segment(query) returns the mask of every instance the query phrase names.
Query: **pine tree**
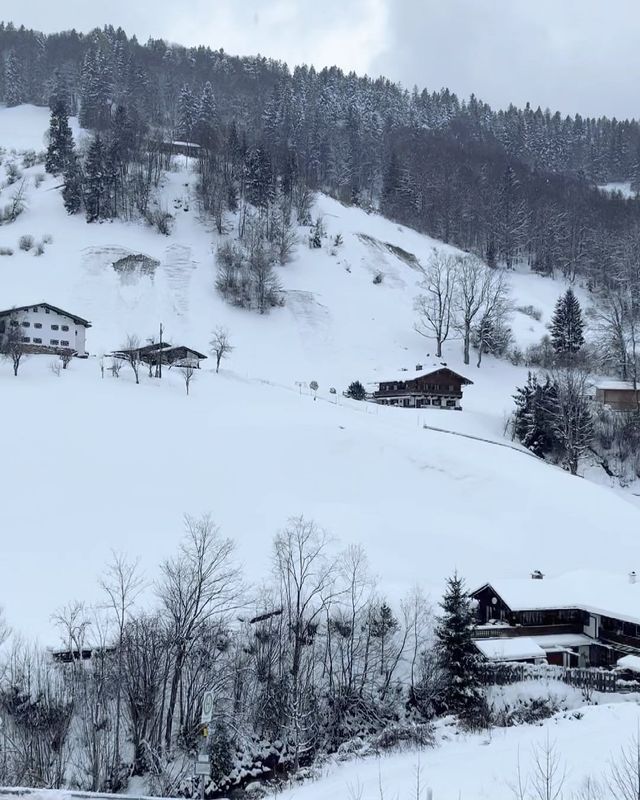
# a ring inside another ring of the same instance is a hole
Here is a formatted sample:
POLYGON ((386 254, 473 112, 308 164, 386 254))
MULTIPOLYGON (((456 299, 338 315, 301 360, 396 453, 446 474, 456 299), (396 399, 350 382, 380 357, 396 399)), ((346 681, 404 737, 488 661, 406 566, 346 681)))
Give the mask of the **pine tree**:
POLYGON ((177 132, 179 137, 183 140, 188 142, 192 141, 195 126, 197 118, 197 105, 192 92, 189 86, 185 84, 182 89, 178 100, 177 117, 177 132))
POLYGON ((349 386, 347 390, 347 396, 353 399, 361 401, 366 398, 366 391, 362 383, 358 380, 352 382, 349 386))
POLYGON ((205 147, 210 146, 213 139, 216 111, 215 97, 211 83, 208 80, 205 85, 200 99, 195 127, 198 143, 205 147))
POLYGON ((68 80, 56 69, 54 72, 49 99, 49 108, 53 113, 60 105, 68 116, 71 111, 71 94, 68 80))
POLYGON ((547 375, 544 384, 540 384, 536 375, 529 371, 526 385, 517 388, 514 397, 516 408, 514 415, 514 434, 519 441, 536 455, 543 458, 553 452, 558 445, 553 431, 553 413, 556 397, 556 387, 547 375))
POLYGON ((68 120, 67 112, 62 102, 58 102, 51 114, 49 130, 49 143, 46 156, 45 165, 46 171, 55 175, 64 172, 73 152, 74 145, 72 133, 68 120))
POLYGON ((8 54, 5 63, 5 97, 6 105, 10 107, 17 106, 25 101, 24 91, 23 70, 15 51, 11 50, 8 54))
POLYGON ((104 216, 105 210, 104 206, 106 197, 105 172, 105 148, 100 136, 96 135, 89 148, 85 167, 84 200, 87 222, 93 222, 104 216))
POLYGON ((444 672, 445 686, 445 695, 443 699, 448 708, 464 717, 469 717, 478 709, 483 701, 479 678, 479 655, 473 640, 473 630, 476 620, 475 610, 471 600, 466 591, 463 579, 455 573, 447 581, 447 587, 441 603, 442 612, 436 630, 436 643, 440 665, 444 672))
POLYGON ((570 358, 578 352, 584 343, 582 312, 578 301, 570 287, 564 295, 559 298, 556 305, 551 325, 551 338, 554 351, 563 358, 570 358))
POLYGON ((68 160, 64 173, 64 186, 62 192, 63 200, 65 208, 69 214, 73 214, 77 213, 81 210, 83 203, 83 174, 76 153, 72 152, 68 160))

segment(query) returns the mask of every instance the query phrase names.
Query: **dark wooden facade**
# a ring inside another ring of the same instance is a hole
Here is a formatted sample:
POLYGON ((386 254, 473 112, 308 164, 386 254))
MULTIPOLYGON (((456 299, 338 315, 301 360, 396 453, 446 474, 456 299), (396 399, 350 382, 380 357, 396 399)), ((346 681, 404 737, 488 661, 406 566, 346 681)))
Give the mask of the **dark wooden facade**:
MULTIPOLYGON (((489 583, 469 595, 477 602, 477 627, 474 633, 474 638, 509 638, 521 636, 534 636, 572 634, 584 634, 592 639, 586 659, 590 666, 611 667, 620 656, 632 653, 640 655, 640 625, 625 621, 583 608, 537 608, 512 610, 489 583)), ((555 663, 550 658, 549 663, 555 663)))
POLYGON ((374 400, 379 404, 400 406, 407 408, 422 408, 429 407, 460 410, 463 393, 463 386, 472 384, 472 381, 446 367, 443 367, 430 372, 410 377, 393 380, 380 382, 378 389, 373 395, 374 400))

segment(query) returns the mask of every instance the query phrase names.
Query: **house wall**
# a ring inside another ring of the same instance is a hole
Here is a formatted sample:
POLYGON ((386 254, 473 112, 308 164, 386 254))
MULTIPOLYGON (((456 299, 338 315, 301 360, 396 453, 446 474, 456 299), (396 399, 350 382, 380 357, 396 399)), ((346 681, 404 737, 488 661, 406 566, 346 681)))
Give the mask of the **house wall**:
MULTIPOLYGON (((86 355, 86 330, 84 325, 77 324, 67 316, 41 306, 35 306, 15 313, 21 324, 22 336, 30 340, 24 344, 46 348, 55 347, 74 350, 80 355, 86 355), (33 341, 40 338, 41 342, 33 341), (66 332, 62 327, 67 327, 66 332)), ((3 318, 5 325, 9 325, 9 316, 3 318)))
POLYGON ((608 389, 596 388, 596 400, 610 407, 615 410, 627 411, 636 410, 638 406, 640 391, 635 391, 632 389, 608 389))

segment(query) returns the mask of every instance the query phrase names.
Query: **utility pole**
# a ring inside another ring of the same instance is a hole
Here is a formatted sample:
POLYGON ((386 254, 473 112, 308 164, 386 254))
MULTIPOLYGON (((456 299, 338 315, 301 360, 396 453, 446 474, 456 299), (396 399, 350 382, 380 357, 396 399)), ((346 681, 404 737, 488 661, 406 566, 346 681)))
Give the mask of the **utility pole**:
POLYGON ((161 380, 162 376, 162 346, 163 326, 160 322, 159 331, 159 342, 158 365, 158 376, 161 380))

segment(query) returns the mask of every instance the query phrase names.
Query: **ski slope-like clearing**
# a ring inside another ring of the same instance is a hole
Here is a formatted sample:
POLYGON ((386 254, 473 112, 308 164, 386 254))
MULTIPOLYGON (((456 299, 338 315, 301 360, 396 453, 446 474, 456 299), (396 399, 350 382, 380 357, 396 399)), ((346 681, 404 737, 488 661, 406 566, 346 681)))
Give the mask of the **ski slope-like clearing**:
MULTIPOLYGON (((463 413, 390 409, 346 400, 340 395, 351 380, 375 381, 404 368, 433 365, 432 343, 415 333, 413 303, 420 277, 415 261, 426 262, 433 248, 445 245, 377 216, 319 196, 315 213, 323 215, 329 235, 322 250, 308 250, 303 235, 293 263, 279 269, 287 304, 264 316, 228 307, 214 290, 216 237, 199 214, 194 192, 195 176, 183 159, 166 179, 161 203, 177 216, 173 234, 166 238, 139 223, 88 224, 64 213, 57 180, 49 177, 36 189, 33 177, 43 166, 27 169, 28 208, 14 224, 0 228, 0 247, 13 247, 15 255, 0 257, 0 308, 45 300, 91 320, 87 347, 97 357, 75 362, 58 378, 50 371, 48 355, 28 358, 15 379, 8 363, 0 363, 0 388, 4 463, 0 491, 0 602, 15 629, 53 644, 51 613, 70 599, 97 600, 96 578, 113 548, 140 557, 151 579, 160 559, 173 551, 182 533, 182 514, 209 512, 236 544, 249 580, 259 581, 269 573, 271 538, 291 515, 305 514, 333 533, 338 548, 357 542, 365 546, 381 591, 396 599, 417 582, 436 598, 446 576, 456 568, 473 584, 497 575, 518 577, 538 568, 550 574, 577 568, 603 568, 623 576, 636 566, 639 510, 610 490, 570 476, 518 449, 501 446, 514 390, 527 371, 487 357, 479 370, 461 363, 459 341, 447 342, 445 361, 475 381, 465 392, 463 413), (219 376, 206 361, 187 398, 179 374, 168 374, 161 383, 145 376, 137 387, 124 367, 120 378, 101 378, 98 355, 123 344, 127 333, 153 337, 162 321, 167 339, 207 352, 211 330, 220 323, 229 326, 235 350, 219 376), (158 262, 145 271, 117 272, 112 263, 127 254, 143 254, 158 262), (54 236, 40 257, 16 247, 21 234, 54 236), (426 425, 483 438, 489 442, 422 428, 426 425), (306 386, 313 379, 321 384, 316 402, 306 386), (332 253, 331 238, 340 232, 345 242, 332 253)), ((522 344, 540 339, 562 285, 528 273, 510 275, 516 305, 532 304, 544 312, 540 323, 516 311, 512 326, 522 344)), ((47 109, 0 109, 0 144, 9 150, 41 137, 48 120, 47 109)), ((8 202, 13 186, 0 191, 0 205, 8 202)))

